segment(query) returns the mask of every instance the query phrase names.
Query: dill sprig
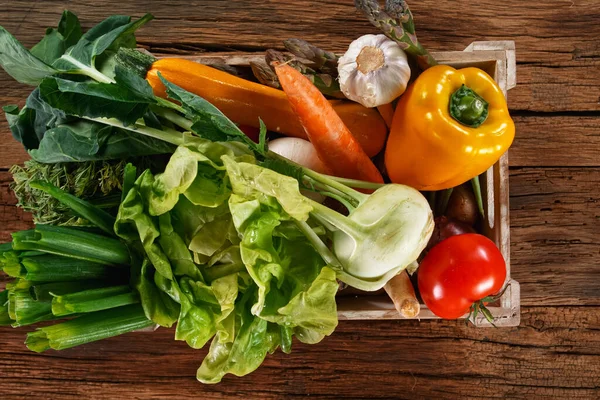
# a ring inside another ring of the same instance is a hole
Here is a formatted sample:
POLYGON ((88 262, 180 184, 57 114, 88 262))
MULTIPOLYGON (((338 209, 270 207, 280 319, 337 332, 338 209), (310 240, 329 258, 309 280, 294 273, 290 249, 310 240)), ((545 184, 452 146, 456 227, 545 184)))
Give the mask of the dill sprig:
MULTIPOLYGON (((116 160, 45 164, 32 160, 28 160, 22 165, 14 165, 10 170, 14 182, 10 185, 18 200, 18 204, 24 211, 32 213, 34 222, 38 224, 64 225, 90 225, 87 221, 73 214, 69 207, 64 205, 44 191, 32 188, 29 183, 33 181, 46 181, 71 194, 87 201, 109 212, 115 210, 119 204, 125 165, 132 160, 116 160)), ((142 172, 151 162, 145 158, 139 158, 133 161, 142 172)))

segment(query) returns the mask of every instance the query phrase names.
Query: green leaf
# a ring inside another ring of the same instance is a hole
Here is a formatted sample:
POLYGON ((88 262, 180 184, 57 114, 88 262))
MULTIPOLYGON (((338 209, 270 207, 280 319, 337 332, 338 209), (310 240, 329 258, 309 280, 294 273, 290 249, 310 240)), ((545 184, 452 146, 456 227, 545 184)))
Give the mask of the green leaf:
POLYGON ((184 278, 179 281, 179 288, 175 283, 173 287, 180 291, 179 295, 181 306, 181 311, 178 321, 175 336, 175 340, 185 340, 190 347, 197 349, 201 348, 216 334, 215 316, 217 301, 210 287, 201 282, 195 282, 190 279, 184 278))
POLYGON ((138 119, 142 119, 148 108, 149 104, 154 103, 154 98, 150 99, 139 93, 117 84, 90 82, 79 82, 54 77, 44 79, 39 87, 42 98, 50 105, 63 111, 68 114, 83 117, 103 117, 120 119, 127 126, 135 123, 138 119))
POLYGON ((121 203, 125 200, 126 196, 134 185, 137 177, 137 169, 132 163, 127 163, 124 169, 123 178, 122 182, 123 182, 122 186, 121 203))
MULTIPOLYGON (((171 327, 177 320, 180 310, 180 306, 163 291, 158 288, 155 282, 155 269, 146 257, 143 262, 132 265, 132 282, 140 297, 140 300, 146 317, 158 325, 165 327, 171 327)), ((163 276, 157 274, 156 276, 163 276)))
POLYGON ((295 219, 305 221, 308 217, 312 207, 306 198, 300 194, 298 181, 290 177, 279 174, 269 169, 264 168, 260 166, 242 162, 236 162, 227 156, 223 156, 223 161, 226 168, 233 192, 243 197, 256 196, 259 194, 275 197, 279 203, 287 213, 295 219))
POLYGON ((63 13, 57 29, 52 28, 48 28, 43 39, 30 50, 32 54, 48 64, 51 64, 63 55, 68 48, 76 44, 80 39, 82 35, 81 25, 76 15, 65 9, 63 13))
POLYGON ((10 33, 0 26, 0 66, 11 76, 20 83, 37 86, 44 78, 57 72, 57 70, 32 54, 13 37, 10 33))
POLYGON ((149 103, 156 103, 152 87, 150 85, 147 81, 134 72, 118 64, 115 68, 115 80, 117 84, 128 89, 130 93, 131 93, 140 99, 144 99, 149 103))
MULTIPOLYGON (((181 102, 182 106, 186 111, 186 116, 194 122, 191 129, 201 137, 213 141, 241 141, 258 153, 264 155, 266 152, 265 139, 261 144, 257 144, 241 131, 238 126, 229 119, 217 108, 208 101, 173 84, 166 80, 159 73, 159 77, 166 88, 167 95, 171 98, 181 102)), ((261 135, 266 137, 266 128, 263 123, 261 126, 261 135)))
POLYGON ((14 138, 23 144, 24 148, 28 150, 37 148, 44 135, 47 130, 52 128, 58 124, 66 121, 67 117, 62 111, 53 108, 41 99, 39 90, 37 87, 27 98, 25 107, 19 111, 17 106, 5 106, 4 109, 8 123, 14 138))
POLYGON ((260 318, 252 315, 248 311, 244 300, 237 306, 240 310, 236 318, 234 331, 238 334, 231 340, 224 339, 225 332, 218 332, 211 344, 209 352, 197 372, 197 379, 203 383, 219 383, 225 374, 230 373, 237 376, 243 376, 257 369, 263 361, 267 353, 271 352, 280 344, 280 336, 279 329, 260 318))
POLYGON ((96 58, 112 47, 118 48, 125 44, 128 47, 135 44, 135 39, 132 34, 139 28, 153 18, 151 14, 147 14, 137 21, 131 22, 131 18, 127 16, 114 15, 104 20, 84 34, 77 44, 71 48, 60 58, 54 64, 55 68, 65 71, 70 71, 75 70, 84 71, 89 68, 94 69, 96 58))
POLYGON ((173 273, 177 276, 186 276, 202 283, 204 280, 200 271, 193 261, 190 252, 182 238, 172 229, 170 213, 160 215, 159 220, 160 235, 158 238, 158 242, 163 252, 170 262, 173 273))
MULTIPOLYGON (((192 203, 209 207, 216 207, 223 203, 229 196, 230 190, 225 179, 225 173, 223 167, 217 165, 203 153, 191 148, 179 146, 171 157, 163 173, 156 176, 149 199, 150 215, 160 215, 173 209, 181 194, 187 197, 192 203)), ((232 155, 232 151, 217 143, 209 143, 212 150, 223 155, 232 155)))
POLYGON ((141 242, 144 250, 152 265, 157 272, 164 277, 169 280, 173 279, 172 269, 168 259, 156 241, 160 235, 158 218, 149 215, 147 208, 147 202, 145 194, 150 190, 154 179, 150 171, 146 170, 135 182, 134 187, 130 189, 124 201, 121 203, 114 228, 117 235, 130 243, 134 243, 141 242))
POLYGON ((39 147, 39 139, 35 134, 34 127, 36 114, 35 110, 25 107, 19 110, 18 106, 12 105, 2 107, 10 129, 15 140, 19 141, 27 149, 33 149, 39 147))
POLYGON ((157 139, 147 137, 136 133, 90 121, 81 120, 61 125, 47 131, 41 141, 37 149, 30 150, 30 155, 37 161, 42 163, 75 162, 118 159, 140 156, 171 153, 175 149, 173 145, 157 139))

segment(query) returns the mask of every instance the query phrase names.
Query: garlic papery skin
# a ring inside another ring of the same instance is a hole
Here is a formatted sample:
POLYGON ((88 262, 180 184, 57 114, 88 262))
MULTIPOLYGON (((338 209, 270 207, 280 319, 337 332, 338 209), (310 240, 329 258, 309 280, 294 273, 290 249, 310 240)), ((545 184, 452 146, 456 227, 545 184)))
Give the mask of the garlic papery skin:
POLYGON ((406 89, 411 73, 406 54, 395 41, 390 40, 384 35, 374 35, 370 34, 362 36, 351 43, 347 51, 338 61, 339 84, 342 92, 349 99, 357 102, 369 108, 375 107, 389 103, 401 95, 406 89))

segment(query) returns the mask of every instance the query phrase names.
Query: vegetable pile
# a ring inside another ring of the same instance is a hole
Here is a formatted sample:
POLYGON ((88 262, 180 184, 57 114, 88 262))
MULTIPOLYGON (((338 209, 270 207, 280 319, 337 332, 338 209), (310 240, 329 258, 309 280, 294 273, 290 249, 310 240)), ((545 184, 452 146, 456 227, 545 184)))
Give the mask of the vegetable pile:
POLYGON ((33 213, 35 228, 12 234, 12 242, 0 245, 0 269, 11 279, 0 293, 0 325, 24 326, 44 321, 56 321, 28 334, 25 345, 33 351, 60 350, 140 329, 175 326, 175 338, 196 349, 211 346, 196 375, 202 383, 218 383, 226 373, 242 376, 258 368, 266 356, 278 348, 289 354, 294 337, 304 343, 318 343, 338 326, 336 299, 347 285, 362 291, 386 290, 402 317, 416 318, 420 306, 409 275, 417 270, 419 295, 432 312, 446 318, 458 318, 470 311, 494 318, 484 305, 503 288, 506 271, 503 258, 493 243, 476 232, 483 213, 478 175, 495 163, 511 142, 515 131, 497 85, 483 71, 440 66, 416 39, 411 12, 403 1, 388 3, 384 12, 375 1, 356 1, 356 5, 384 34, 359 38, 342 57, 298 39, 287 40, 284 47, 300 59, 269 49, 264 62, 250 65, 258 83, 241 78, 232 67, 203 65, 178 58, 157 59, 136 49, 135 31, 153 18, 149 14, 135 21, 126 16, 111 16, 84 34, 76 16, 69 12, 29 51, 0 26, 0 66, 17 81, 35 86, 22 108, 10 105, 3 107, 13 135, 33 158, 11 170, 20 207, 33 213), (442 94, 432 92, 432 85, 445 87, 442 94), (443 288, 438 281, 458 283, 443 288))

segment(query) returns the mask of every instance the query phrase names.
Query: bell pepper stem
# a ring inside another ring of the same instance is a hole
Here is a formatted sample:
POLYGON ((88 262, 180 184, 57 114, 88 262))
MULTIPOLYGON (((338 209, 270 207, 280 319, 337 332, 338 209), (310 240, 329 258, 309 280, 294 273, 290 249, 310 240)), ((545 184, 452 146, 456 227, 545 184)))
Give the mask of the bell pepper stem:
POLYGON ((449 104, 449 112, 452 117, 461 124, 469 127, 476 128, 483 124, 487 118, 488 114, 488 102, 475 92, 475 91, 463 84, 460 88, 455 91, 451 96, 449 104))

